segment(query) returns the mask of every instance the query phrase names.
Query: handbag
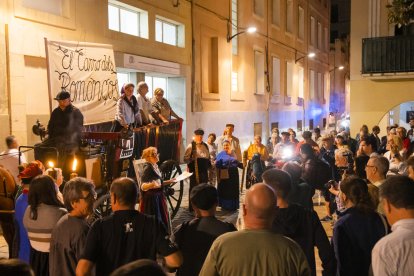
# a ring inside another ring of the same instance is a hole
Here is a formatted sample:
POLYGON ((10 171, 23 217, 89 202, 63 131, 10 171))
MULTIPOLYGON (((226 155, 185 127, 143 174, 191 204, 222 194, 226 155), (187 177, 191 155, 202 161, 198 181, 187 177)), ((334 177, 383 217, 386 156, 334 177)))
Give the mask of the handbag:
POLYGON ((219 169, 219 178, 222 179, 227 179, 231 178, 229 176, 229 170, 227 169, 219 169))

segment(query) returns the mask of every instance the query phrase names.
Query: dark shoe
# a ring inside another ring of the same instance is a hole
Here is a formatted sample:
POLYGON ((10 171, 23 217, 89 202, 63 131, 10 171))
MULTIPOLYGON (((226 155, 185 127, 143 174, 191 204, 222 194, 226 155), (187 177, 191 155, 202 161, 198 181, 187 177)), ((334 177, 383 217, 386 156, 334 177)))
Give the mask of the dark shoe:
POLYGON ((333 220, 332 216, 326 215, 328 216, 326 216, 323 218, 319 220, 323 222, 328 222, 333 220))

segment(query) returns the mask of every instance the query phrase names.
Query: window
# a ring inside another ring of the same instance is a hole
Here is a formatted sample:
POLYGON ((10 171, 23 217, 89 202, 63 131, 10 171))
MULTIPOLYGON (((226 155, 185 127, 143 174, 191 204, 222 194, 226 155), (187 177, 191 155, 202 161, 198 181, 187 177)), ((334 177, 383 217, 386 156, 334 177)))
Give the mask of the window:
POLYGON ((155 34, 156 32, 155 40, 159 42, 171 45, 180 47, 184 47, 185 43, 184 38, 184 25, 162 17, 157 16, 155 23, 155 34))
POLYGON ((322 75, 319 71, 317 74, 317 98, 318 100, 322 100, 323 98, 323 88, 324 90, 323 84, 323 80, 322 75))
POLYGON ((57 15, 59 16, 63 16, 64 14, 63 15, 64 6, 68 4, 66 0, 35 0, 37 1, 29 0, 22 0, 22 5, 28 8, 35 9, 44 12, 57 15))
POLYGON ((254 51, 255 63, 255 74, 256 80, 255 85, 256 83, 255 90, 255 94, 263 95, 264 93, 265 76, 264 73, 264 55, 262 52, 258 51, 254 51))
POLYGON ((331 17, 330 22, 333 23, 338 23, 339 14, 338 5, 339 4, 332 4, 331 9, 331 17))
POLYGON ((326 26, 324 29, 324 50, 328 52, 329 50, 329 40, 328 33, 328 29, 326 26))
POLYGON ((311 44, 312 46, 316 46, 316 23, 315 18, 311 16, 311 44))
POLYGON ((293 0, 287 0, 286 7, 286 31, 292 33, 293 31, 293 0))
POLYGON ((280 95, 280 86, 281 88, 280 79, 280 59, 275 57, 273 57, 272 60, 273 77, 272 90, 272 94, 275 95, 280 95))
POLYGON ((334 43, 337 38, 339 37, 338 32, 339 31, 334 30, 332 32, 331 30, 330 39, 330 43, 334 43))
POLYGON ((304 23, 305 19, 304 14, 304 10, 303 8, 299 6, 298 11, 298 36, 302 41, 304 38, 304 23))
POLYGON ((146 96, 147 96, 150 98, 154 97, 153 96, 153 92, 156 88, 160 88, 164 90, 164 97, 168 99, 167 79, 168 78, 163 77, 145 76, 145 82, 147 83, 148 87, 148 92, 146 96))
POLYGON ((330 89, 329 86, 329 73, 325 73, 324 76, 324 85, 323 98, 324 103, 325 101, 328 97, 330 89))
POLYGON ((272 0, 272 24, 279 26, 280 24, 280 0, 272 0))
POLYGON ((163 21, 159 19, 156 19, 156 41, 171 45, 177 46, 178 27, 176 25, 163 21))
POLYGON ((120 92, 123 85, 128 83, 130 82, 130 78, 129 73, 117 73, 117 77, 119 90, 120 92))
POLYGON ((238 90, 238 73, 236 72, 232 72, 232 76, 231 85, 232 92, 237 92, 238 90))
POLYGON ((322 47, 322 26, 320 22, 318 22, 318 31, 317 35, 318 39, 318 46, 317 44, 318 49, 321 49, 322 47))
POLYGON ((298 66, 298 97, 299 97, 303 99, 304 97, 304 68, 300 66, 298 66))
POLYGON ((139 37, 148 38, 148 14, 144 11, 117 1, 109 1, 108 6, 108 28, 111 30, 120 32, 139 37))
POLYGON ((315 98, 315 71, 311 70, 310 69, 309 86, 309 96, 311 100, 314 100, 315 98))
POLYGON ((215 94, 219 94, 219 75, 218 58, 219 54, 218 43, 218 36, 202 35, 201 38, 201 75, 202 89, 202 93, 207 95, 212 93, 215 94))
MULTIPOLYGON (((238 12, 237 10, 238 0, 232 0, 232 12, 231 16, 232 30, 232 35, 233 35, 237 34, 238 24, 238 12)), ((232 38, 232 53, 233 55, 237 55, 238 53, 238 38, 237 36, 232 38)))
POLYGON ((293 63, 291 62, 286 62, 286 96, 292 97, 293 85, 293 63))
POLYGON ((264 15, 264 0, 255 0, 253 1, 254 7, 253 7, 254 9, 253 10, 255 14, 261 17, 265 16, 264 15))

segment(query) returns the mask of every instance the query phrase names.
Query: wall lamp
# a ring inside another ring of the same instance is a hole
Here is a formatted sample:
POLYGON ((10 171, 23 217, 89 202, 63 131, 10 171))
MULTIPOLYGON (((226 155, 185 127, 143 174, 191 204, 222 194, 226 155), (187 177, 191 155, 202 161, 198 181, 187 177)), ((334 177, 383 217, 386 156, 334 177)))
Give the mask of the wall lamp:
POLYGON ((227 42, 229 42, 235 37, 239 35, 247 32, 248 33, 255 33, 257 29, 255 28, 257 27, 250 27, 245 30, 239 32, 231 36, 230 35, 229 31, 227 37, 227 42))
POLYGON ((297 57, 298 53, 297 49, 296 51, 295 49, 295 64, 300 60, 306 57, 307 56, 309 58, 313 58, 317 55, 313 52, 311 52, 306 55, 299 57, 297 57))
POLYGON ((335 66, 333 69, 329 70, 329 73, 337 69, 339 70, 343 70, 344 68, 344 66, 342 65, 338 66, 335 66))

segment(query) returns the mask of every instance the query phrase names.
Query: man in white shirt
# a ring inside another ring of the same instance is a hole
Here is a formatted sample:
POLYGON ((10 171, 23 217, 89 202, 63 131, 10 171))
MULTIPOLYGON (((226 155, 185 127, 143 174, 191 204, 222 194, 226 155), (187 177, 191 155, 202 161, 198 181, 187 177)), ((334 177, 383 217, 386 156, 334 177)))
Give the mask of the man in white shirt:
POLYGON ((414 248, 414 181, 406 176, 394 176, 389 178, 380 186, 380 194, 382 201, 384 212, 390 225, 392 225, 392 233, 379 240, 373 249, 372 254, 372 269, 374 275, 413 275, 414 271, 414 256, 413 252, 414 248))
MULTIPOLYGON (((18 168, 19 164, 19 150, 18 152, 19 145, 15 136, 11 135, 6 137, 5 142, 6 140, 7 150, 0 153, 0 166, 1 166, 8 170, 12 174, 17 184, 19 180, 17 176, 18 176, 19 172, 18 168)), ((21 154, 20 159, 20 164, 21 164, 28 163, 24 154, 21 154)))
POLYGON ((225 140, 227 140, 230 144, 232 149, 236 155, 238 161, 240 162, 242 161, 242 157, 239 139, 237 137, 233 136, 235 124, 229 123, 227 125, 226 123, 225 133, 224 135, 218 138, 217 147, 218 145, 217 153, 219 153, 224 150, 222 145, 225 140))
MULTIPOLYGON (((374 202, 375 203, 379 202, 379 189, 382 184, 386 179, 386 175, 389 169, 389 163, 388 159, 382 156, 378 155, 373 155, 369 159, 365 168, 366 174, 369 181, 368 188, 369 193, 374 202)), ((382 208, 382 204, 378 204, 378 212, 384 214, 382 208)))
POLYGON ((142 81, 137 84, 137 91, 138 93, 137 98, 138 104, 140 111, 143 125, 147 125, 151 123, 152 118, 150 114, 152 110, 151 102, 149 98, 145 95, 148 93, 148 85, 143 81, 142 81))

